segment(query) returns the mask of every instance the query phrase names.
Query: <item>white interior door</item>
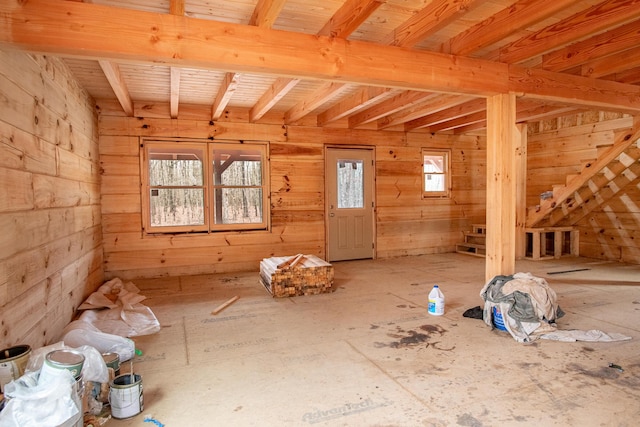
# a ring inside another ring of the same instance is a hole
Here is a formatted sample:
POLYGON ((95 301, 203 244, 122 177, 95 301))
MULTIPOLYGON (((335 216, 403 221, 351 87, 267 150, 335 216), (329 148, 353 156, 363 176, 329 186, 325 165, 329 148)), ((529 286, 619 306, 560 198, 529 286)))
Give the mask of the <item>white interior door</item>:
POLYGON ((327 148, 326 165, 327 260, 329 261, 374 258, 374 198, 373 149, 335 148, 327 148))

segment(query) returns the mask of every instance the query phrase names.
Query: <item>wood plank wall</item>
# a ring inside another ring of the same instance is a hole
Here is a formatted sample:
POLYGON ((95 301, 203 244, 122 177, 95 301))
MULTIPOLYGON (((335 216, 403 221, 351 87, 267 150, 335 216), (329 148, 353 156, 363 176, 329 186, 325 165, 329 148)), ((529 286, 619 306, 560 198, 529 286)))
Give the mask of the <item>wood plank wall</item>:
MULTIPOLYGON (((590 112, 538 123, 529 126, 527 200, 529 207, 539 203, 540 194, 551 189, 554 184, 564 184, 567 175, 576 174, 580 169, 583 162, 597 157, 598 147, 613 143, 615 131, 631 127, 633 122, 631 117, 619 114, 590 112)), ((636 178, 634 182, 628 185, 613 198, 579 221, 577 226, 580 231, 580 255, 600 259, 621 261, 636 264, 640 263, 640 190, 640 178, 636 178)))
POLYGON ((0 347, 4 348, 18 344, 28 344, 35 348, 58 341, 62 330, 75 314, 77 306, 103 282, 103 261, 100 198, 100 185, 97 120, 94 103, 60 60, 43 56, 33 56, 22 53, 0 51, 0 230, 0 347))
POLYGON ((222 120, 211 124, 197 108, 182 110, 178 119, 169 119, 164 106, 149 105, 136 109, 137 118, 123 117, 116 106, 99 101, 100 154, 102 173, 102 205, 106 276, 127 278, 242 271, 258 271, 261 258, 307 253, 325 258, 324 189, 324 151, 326 145, 376 146, 377 256, 382 257, 451 252, 473 223, 485 219, 485 140, 479 137, 434 136, 426 133, 318 128, 312 125, 286 126, 279 124, 250 124, 247 112, 227 112, 222 120), (271 231, 222 232, 205 235, 175 236, 143 235, 141 225, 139 139, 144 136, 270 140, 271 231), (453 197, 447 200, 422 200, 421 195, 421 147, 452 149, 453 197))

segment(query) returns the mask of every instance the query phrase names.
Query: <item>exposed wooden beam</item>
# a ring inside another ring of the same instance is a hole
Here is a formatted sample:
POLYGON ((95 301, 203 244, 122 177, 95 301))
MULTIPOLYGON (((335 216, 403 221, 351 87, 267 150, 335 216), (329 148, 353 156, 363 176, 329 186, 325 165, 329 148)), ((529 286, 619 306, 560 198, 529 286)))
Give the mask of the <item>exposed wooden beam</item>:
POLYGON ((561 91, 552 96, 557 99, 569 99, 595 106, 620 107, 640 110, 640 87, 548 72, 542 75, 536 70, 478 59, 319 36, 266 29, 256 27, 97 5, 64 1, 31 0, 27 2, 12 0, 0 3, 0 46, 59 55, 112 60, 117 59, 142 63, 163 63, 197 68, 234 70, 238 72, 265 73, 299 78, 318 79, 413 90, 444 92, 482 96, 513 91, 525 91, 537 96, 548 97, 550 88, 561 87, 561 91), (117 26, 110 20, 103 20, 102 16, 119 16, 117 26), (128 26, 128 32, 117 31, 124 23, 128 26))
MULTIPOLYGON (((380 6, 379 2, 367 0, 348 0, 343 5, 320 31, 318 35, 322 36, 339 37, 346 38, 354 30, 376 9, 380 6)), ((323 102, 316 102, 320 100, 328 100, 340 94, 346 89, 346 85, 333 84, 329 86, 324 85, 308 97, 313 100, 317 109, 323 102), (332 92, 327 92, 330 86, 332 92)), ((310 104, 305 100, 292 107, 285 115, 285 123, 298 120, 307 114, 311 113, 314 110, 309 108, 310 104)))
POLYGON ((317 120, 318 126, 323 126, 327 124, 353 114, 377 104, 396 95, 399 91, 378 87, 365 87, 360 89, 353 95, 336 104, 317 116, 317 120))
POLYGON ((636 84, 640 83, 640 67, 636 67, 631 69, 630 69, 610 75, 602 77, 604 79, 618 81, 618 82, 632 84, 636 84))
MULTIPOLYGON (((170 114, 171 118, 176 119, 178 116, 180 95, 181 73, 181 69, 176 67, 170 67, 170 114)), ((180 16, 184 16, 185 12, 185 0, 170 0, 170 14, 180 16)))
POLYGON ((640 0, 606 0, 547 27, 541 29, 502 47, 485 58, 508 63, 518 63, 538 55, 555 50, 557 46, 575 42, 603 31, 612 26, 625 24, 640 17, 640 0))
POLYGON ((510 65, 509 70, 510 90, 534 98, 560 102, 569 102, 578 105, 607 110, 612 108, 620 110, 637 111, 640 104, 640 87, 616 82, 571 75, 562 73, 554 73, 539 69, 533 69, 510 65), (632 91, 625 93, 626 89, 632 91))
POLYGON ((133 102, 123 77, 117 64, 113 62, 104 60, 98 60, 99 64, 125 113, 128 116, 133 116, 133 102))
POLYGON ((171 67, 170 82, 170 116, 174 119, 178 117, 179 105, 180 93, 181 73, 181 69, 176 67, 171 67))
POLYGON ((278 78, 262 96, 255 105, 251 108, 249 116, 250 122, 255 122, 261 118, 294 87, 299 83, 300 79, 278 78))
POLYGON ((526 28, 552 16, 557 12, 571 5, 575 4, 575 0, 520 0, 515 3, 454 37, 444 44, 443 51, 458 55, 466 55, 488 46, 505 38, 522 28, 526 28))
MULTIPOLYGON (((259 0, 250 19, 249 25, 267 28, 271 28, 285 4, 286 0, 259 0)), ((241 78, 240 74, 228 72, 225 76, 212 106, 212 120, 217 120, 231 100, 241 78)), ((266 100, 262 105, 264 106, 270 104, 266 100)))
POLYGON ((635 21, 570 45, 543 55, 542 62, 542 68, 549 71, 564 71, 583 64, 591 60, 611 55, 621 51, 635 47, 638 45, 640 38, 640 21, 635 21))
POLYGON ((212 106, 211 115, 211 120, 216 120, 220 118, 230 100, 238 86, 241 76, 240 74, 234 73, 226 73, 222 83, 221 84, 218 93, 212 106))
POLYGON ((185 16, 185 0, 170 0, 170 14, 181 16, 185 16))
POLYGON ((382 5, 386 1, 374 0, 348 0, 343 4, 318 33, 317 35, 333 37, 346 38, 362 24, 376 9, 382 5))
MULTIPOLYGON (((635 67, 640 67, 640 46, 636 45, 634 48, 619 52, 614 55, 607 56, 590 61, 582 65, 581 71, 581 75, 590 77, 597 78, 623 71, 635 67)), ((640 39, 637 39, 637 43, 640 43, 640 39)))
POLYGON ((392 114, 403 109, 424 101, 432 97, 433 93, 423 92, 405 91, 380 104, 374 106, 361 112, 349 117, 349 127, 354 128, 369 123, 387 115, 392 114))
POLYGON ((383 40, 384 44, 396 46, 407 47, 413 46, 457 19, 471 10, 478 5, 488 0, 432 0, 421 10, 399 26, 383 40))
POLYGON ((285 124, 290 124, 295 122, 311 112, 326 102, 333 97, 338 95, 349 88, 348 86, 341 83, 326 82, 317 90, 311 95, 305 98, 303 102, 299 103, 285 113, 285 117, 284 120, 285 124))
POLYGON ((265 28, 271 28, 279 15, 287 0, 259 0, 254 9, 254 11, 250 20, 249 25, 252 25, 265 28))

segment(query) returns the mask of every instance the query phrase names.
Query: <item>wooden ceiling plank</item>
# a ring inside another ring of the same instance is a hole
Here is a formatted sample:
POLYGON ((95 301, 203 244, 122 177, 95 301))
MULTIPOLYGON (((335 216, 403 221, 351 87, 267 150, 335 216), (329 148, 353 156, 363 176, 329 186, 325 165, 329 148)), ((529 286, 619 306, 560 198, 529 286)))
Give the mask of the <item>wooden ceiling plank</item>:
POLYGON ((317 120, 318 126, 322 126, 358 112, 398 94, 398 91, 387 88, 377 87, 365 87, 358 90, 357 93, 339 102, 322 113, 318 115, 317 120))
POLYGON ((559 72, 569 70, 574 67, 579 66, 591 60, 607 56, 637 46, 640 39, 640 20, 616 28, 570 45, 543 55, 542 60, 542 68, 546 70, 559 72))
POLYGON ((299 120, 323 104, 329 99, 340 94, 343 91, 347 90, 349 86, 342 83, 330 82, 326 82, 317 90, 312 94, 306 98, 303 102, 299 103, 285 113, 284 124, 290 124, 299 120))
POLYGON ((211 120, 218 120, 224 111, 237 88, 241 78, 241 75, 236 73, 226 73, 222 83, 219 88, 216 98, 211 110, 211 120))
POLYGON ((640 66, 640 46, 636 46, 640 40, 637 38, 635 47, 618 53, 594 60, 588 62, 582 65, 581 75, 589 77, 598 78, 640 66))
POLYGON ((332 37, 346 38, 354 31, 377 9, 386 1, 374 0, 347 0, 336 12, 318 33, 318 35, 332 37))
POLYGON ((170 84, 170 112, 171 118, 176 119, 178 116, 179 107, 180 91, 181 69, 176 67, 171 67, 170 84))
POLYGON ((205 20, 100 5, 62 1, 31 0, 27 2, 12 0, 0 3, 0 46, 56 55, 131 61, 149 64, 163 63, 196 68, 233 70, 243 72, 326 80, 410 90, 444 92, 479 96, 523 90, 537 96, 573 100, 594 106, 623 107, 640 110, 640 87, 549 72, 507 65, 486 60, 385 46, 368 42, 353 41, 205 20), (118 16, 117 28, 112 20, 103 20, 102 16, 118 16), (548 87, 562 89, 554 95, 549 93, 548 87), (126 32, 119 30, 124 24, 128 27, 126 32))
POLYGON ((424 101, 424 100, 432 97, 433 93, 426 92, 404 91, 385 102, 374 106, 350 117, 348 121, 350 129, 369 123, 387 115, 392 114, 403 109, 424 101))
POLYGON ((438 31, 470 11, 475 7, 488 0, 433 0, 425 7, 395 29, 383 42, 384 44, 402 47, 412 47, 431 35, 438 31))
POLYGON ((575 4, 575 0, 520 0, 454 37, 444 44, 443 51, 457 55, 467 55, 501 40, 523 28, 536 24, 549 17, 566 7, 575 4))
POLYGON ((405 131, 409 131, 422 128, 433 126, 445 121, 454 119, 482 111, 486 110, 486 100, 482 98, 468 101, 458 105, 433 113, 405 123, 405 131))
POLYGON ((640 17, 640 0, 608 0, 584 10, 545 28, 541 29, 498 49, 485 58, 511 64, 518 63, 554 50, 559 46, 569 44, 604 31, 610 27, 627 23, 640 17))
POLYGON ((249 25, 252 25, 265 28, 271 28, 279 15, 287 0, 259 0, 255 8, 249 23, 249 25))
POLYGON ((454 107, 471 100, 472 98, 464 96, 444 94, 438 94, 431 98, 410 108, 404 109, 394 114, 382 118, 377 121, 377 129, 382 130, 391 127, 403 124, 421 117, 454 107))
POLYGON ((99 64, 103 71, 119 102, 127 116, 133 116, 134 109, 132 100, 126 84, 121 73, 118 65, 113 62, 105 60, 98 60, 99 64))

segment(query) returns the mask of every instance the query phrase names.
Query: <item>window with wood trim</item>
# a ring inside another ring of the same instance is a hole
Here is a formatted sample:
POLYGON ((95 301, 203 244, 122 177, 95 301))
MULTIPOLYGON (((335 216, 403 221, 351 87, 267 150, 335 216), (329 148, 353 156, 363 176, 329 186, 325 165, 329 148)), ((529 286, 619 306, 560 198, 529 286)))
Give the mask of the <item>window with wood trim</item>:
POLYGON ((228 141, 161 141, 145 140, 141 146, 141 166, 143 181, 143 222, 145 231, 149 233, 174 233, 207 232, 226 230, 263 230, 268 228, 268 144, 264 142, 228 141))
POLYGON ((423 179, 423 198, 443 198, 450 197, 451 182, 450 165, 450 150, 434 149, 422 149, 422 157, 423 165, 422 169, 423 179))

